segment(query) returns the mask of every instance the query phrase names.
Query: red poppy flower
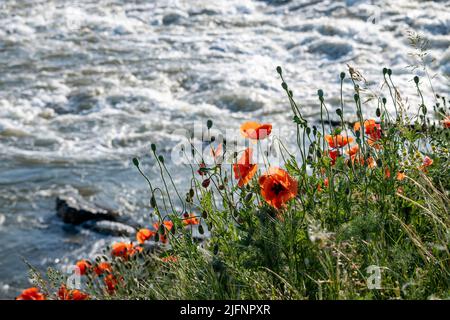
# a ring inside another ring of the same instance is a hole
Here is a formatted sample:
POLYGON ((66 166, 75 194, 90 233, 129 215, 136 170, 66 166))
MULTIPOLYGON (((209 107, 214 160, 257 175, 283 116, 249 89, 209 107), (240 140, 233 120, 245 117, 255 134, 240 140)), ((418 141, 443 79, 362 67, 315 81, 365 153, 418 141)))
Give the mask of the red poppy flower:
POLYGON ((148 240, 152 237, 155 236, 156 232, 145 228, 143 228, 138 231, 136 235, 137 241, 141 244, 148 240))
POLYGON ((106 286, 109 293, 112 294, 115 292, 119 283, 119 279, 115 276, 113 274, 109 274, 104 278, 104 282, 106 286))
POLYGON ((76 267, 78 267, 80 274, 81 275, 85 275, 88 270, 90 269, 91 265, 91 263, 87 260, 86 260, 82 259, 84 260, 80 260, 76 263, 76 267))
POLYGON ((257 122, 255 122, 249 121, 242 124, 240 128, 241 134, 246 138, 252 139, 255 140, 259 140, 264 139, 269 136, 272 130, 272 125, 270 124, 261 124, 257 122))
POLYGON ((247 148, 240 159, 236 164, 233 164, 233 170, 235 175, 235 179, 238 179, 238 186, 241 187, 245 185, 252 179, 255 174, 257 170, 257 164, 251 164, 252 158, 252 154, 253 152, 251 148, 247 148))
POLYGON ((266 202, 270 205, 277 209, 283 208, 288 201, 292 199, 297 195, 298 190, 298 182, 289 175, 285 170, 274 167, 270 167, 268 173, 266 173, 260 177, 259 182, 261 189, 261 193, 266 202))
POLYGON ((203 176, 207 173, 203 170, 202 169, 206 168, 206 164, 203 162, 201 163, 200 162, 199 169, 198 171, 197 169, 197 173, 201 176, 203 176))
POLYGON ((46 298, 44 294, 42 293, 40 293, 39 289, 35 287, 34 287, 23 290, 22 293, 15 299, 18 300, 46 300, 46 298))
POLYGON ((348 137, 338 134, 338 135, 331 136, 333 135, 325 135, 325 138, 328 144, 331 148, 340 148, 348 144, 349 143, 353 142, 353 138, 352 137, 348 137))
POLYGON ((62 285, 58 291, 58 298, 61 300, 85 300, 89 299, 89 295, 78 290, 77 289, 69 290, 64 286, 66 285, 62 285))
POLYGON ((337 159, 340 154, 339 150, 335 149, 331 150, 328 150, 328 154, 331 159, 331 165, 334 165, 337 159))
POLYGON ((198 218, 197 218, 195 214, 191 213, 186 216, 188 217, 183 218, 183 220, 182 221, 185 226, 190 225, 196 225, 200 224, 200 222, 198 218))
POLYGON ((105 273, 106 272, 111 274, 112 268, 110 264, 111 263, 106 262, 102 262, 98 264, 94 267, 94 272, 99 276, 105 273))

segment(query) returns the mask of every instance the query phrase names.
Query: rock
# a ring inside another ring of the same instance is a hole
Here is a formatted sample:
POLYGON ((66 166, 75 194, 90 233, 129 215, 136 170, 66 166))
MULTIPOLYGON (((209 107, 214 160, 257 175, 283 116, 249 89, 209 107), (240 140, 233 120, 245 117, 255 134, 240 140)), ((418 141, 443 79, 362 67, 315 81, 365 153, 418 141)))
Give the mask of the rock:
POLYGON ((166 15, 165 15, 162 20, 163 25, 166 25, 179 24, 186 19, 186 17, 178 13, 170 13, 166 15))
POLYGON ((119 236, 134 237, 136 233, 136 229, 129 225, 119 222, 104 220, 97 221, 93 220, 92 221, 88 221, 82 224, 83 227, 87 228, 102 234, 114 236, 119 236))
POLYGON ((62 218, 63 222, 77 225, 90 220, 106 220, 113 221, 117 220, 119 214, 114 211, 98 207, 88 202, 80 197, 73 195, 68 196, 59 196, 56 200, 56 207, 57 215, 62 218))

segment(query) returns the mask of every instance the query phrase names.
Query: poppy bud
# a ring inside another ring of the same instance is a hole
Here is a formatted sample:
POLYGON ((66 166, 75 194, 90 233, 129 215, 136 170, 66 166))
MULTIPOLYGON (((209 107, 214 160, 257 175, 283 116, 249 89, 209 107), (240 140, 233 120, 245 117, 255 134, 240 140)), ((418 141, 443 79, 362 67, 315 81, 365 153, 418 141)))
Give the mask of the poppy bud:
POLYGON ((151 207, 154 208, 157 206, 156 200, 154 196, 152 196, 150 200, 151 207))
POLYGON ((154 153, 156 150, 156 146, 153 142, 151 145, 151 149, 154 153))
POLYGON ((189 218, 189 214, 186 212, 184 213, 183 214, 183 218, 189 218))
POLYGON ((415 84, 418 85, 419 83, 419 77, 417 76, 415 76, 414 79, 415 84))
POLYGON ((383 69, 383 75, 386 75, 388 70, 386 67, 384 68, 383 69))
POLYGON ((358 102, 359 100, 359 95, 357 94, 355 94, 354 97, 355 102, 358 102))
POLYGON ((164 158, 161 154, 160 156, 158 156, 159 161, 162 163, 164 163, 164 158))
POLYGON ((139 160, 137 158, 133 158, 132 160, 134 165, 137 167, 139 167, 139 160))
POLYGON ((337 110, 336 108, 336 114, 341 117, 342 117, 342 111, 339 107, 337 110))
POLYGON ((220 190, 224 190, 225 188, 225 186, 223 185, 219 185, 218 189, 220 190))
POLYGON ((210 139, 211 142, 214 142, 216 140, 215 136, 211 136, 210 139))
POLYGON ((192 199, 194 196, 194 190, 191 188, 189 191, 189 195, 192 199))
POLYGON ((205 179, 204 181, 203 179, 202 185, 204 188, 208 188, 208 187, 210 184, 210 179, 205 179))
POLYGON ((199 225, 198 228, 198 230, 200 234, 204 234, 204 229, 202 225, 199 225))
POLYGON ((387 101, 387 100, 384 96, 382 99, 383 104, 386 105, 387 101))
POLYGON ((307 127, 306 130, 307 135, 310 135, 311 131, 310 127, 307 127))
POLYGON ((341 80, 343 80, 345 77, 345 73, 343 72, 341 72, 340 75, 341 80))
POLYGON ((281 75, 282 75, 282 68, 279 66, 277 66, 276 69, 277 73, 281 75))
POLYGON ((208 217, 208 214, 206 210, 203 210, 202 214, 202 218, 205 219, 209 218, 208 217))
POLYGON ((288 88, 286 83, 285 82, 281 82, 283 83, 281 84, 283 89, 286 90, 288 89, 286 88, 288 88))
POLYGON ((377 108, 376 111, 376 115, 378 118, 379 116, 380 118, 381 112, 380 108, 377 108))
POLYGON ((392 75, 392 71, 393 70, 389 69, 387 71, 388 76, 391 76, 392 75))
POLYGON ((213 121, 209 119, 208 121, 207 119, 207 128, 210 129, 211 129, 211 128, 213 125, 213 121))
POLYGON ((322 89, 319 89, 317 92, 317 93, 319 97, 323 97, 324 93, 322 89))

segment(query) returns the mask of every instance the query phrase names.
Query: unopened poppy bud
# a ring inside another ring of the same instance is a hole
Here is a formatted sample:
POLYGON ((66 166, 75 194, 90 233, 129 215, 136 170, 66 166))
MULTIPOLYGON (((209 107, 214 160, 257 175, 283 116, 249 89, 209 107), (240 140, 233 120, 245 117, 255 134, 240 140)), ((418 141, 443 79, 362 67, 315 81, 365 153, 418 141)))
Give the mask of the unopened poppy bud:
POLYGON ((203 219, 207 219, 208 218, 208 214, 206 210, 203 210, 202 213, 202 217, 203 219))
POLYGON ((319 89, 317 92, 317 93, 319 97, 323 97, 324 93, 322 89, 319 89))
POLYGON ((204 181, 203 179, 202 185, 204 188, 208 188, 208 187, 210 184, 210 179, 205 179, 204 181))
POLYGON ((283 83, 281 84, 283 89, 286 90, 288 89, 286 88, 288 88, 286 83, 285 82, 281 82, 283 83))
POLYGON ((420 77, 416 76, 414 77, 414 81, 416 84, 417 86, 419 83, 419 78, 420 77))
POLYGON ((133 158, 132 160, 134 165, 137 167, 139 167, 139 160, 137 158, 133 158))
POLYGON ((151 145, 151 149, 154 153, 156 150, 156 144, 152 143, 151 145))
POLYGON ((191 188, 189 191, 189 195, 192 199, 194 196, 194 190, 191 188))
POLYGON ((345 77, 345 73, 343 72, 341 72, 340 75, 341 80, 343 80, 345 77))
POLYGON ((158 156, 159 161, 162 163, 164 163, 164 158, 161 154, 160 156, 158 156))
POLYGON ((342 117, 342 111, 339 107, 337 110, 336 108, 336 114, 341 117, 342 117))
POLYGON ((157 206, 156 200, 154 196, 152 196, 150 200, 151 207, 154 208, 157 206))
POLYGON ((387 71, 388 76, 391 76, 392 75, 392 71, 393 70, 389 69, 387 71))
POLYGON ((386 105, 387 101, 387 100, 384 96, 382 99, 383 104, 386 105))
POLYGON ((199 225, 198 228, 198 230, 200 234, 204 234, 204 229, 202 225, 199 225))
POLYGON ((210 129, 211 129, 211 128, 213 125, 213 121, 211 120, 207 120, 207 128, 210 129))
POLYGON ((380 108, 377 108, 376 111, 376 115, 378 118, 379 116, 380 118, 381 112, 380 108))
POLYGON ((386 75, 388 70, 386 67, 384 68, 383 69, 383 75, 386 75))
POLYGON ((219 190, 224 190, 225 188, 225 186, 223 185, 219 185, 218 189, 219 187, 219 190))
POLYGON ((282 75, 282 68, 279 66, 277 66, 276 69, 277 73, 281 75, 282 75))

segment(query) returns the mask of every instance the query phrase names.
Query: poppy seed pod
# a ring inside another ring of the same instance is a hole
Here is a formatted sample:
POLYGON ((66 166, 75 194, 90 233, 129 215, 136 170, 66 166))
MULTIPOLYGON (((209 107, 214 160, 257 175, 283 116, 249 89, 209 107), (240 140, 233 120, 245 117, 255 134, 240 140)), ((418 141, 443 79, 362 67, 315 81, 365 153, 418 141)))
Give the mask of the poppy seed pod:
POLYGON ((139 160, 137 158, 133 158, 132 160, 134 165, 137 167, 139 167, 139 160))
POLYGON ((210 184, 210 179, 205 179, 204 181, 203 179, 202 185, 204 188, 208 188, 208 187, 210 184))
POLYGON ((279 66, 277 66, 276 69, 277 73, 281 75, 282 75, 282 68, 279 66))
POLYGON ((211 129, 213 125, 213 121, 209 119, 208 121, 207 119, 207 128, 210 129, 211 129))

